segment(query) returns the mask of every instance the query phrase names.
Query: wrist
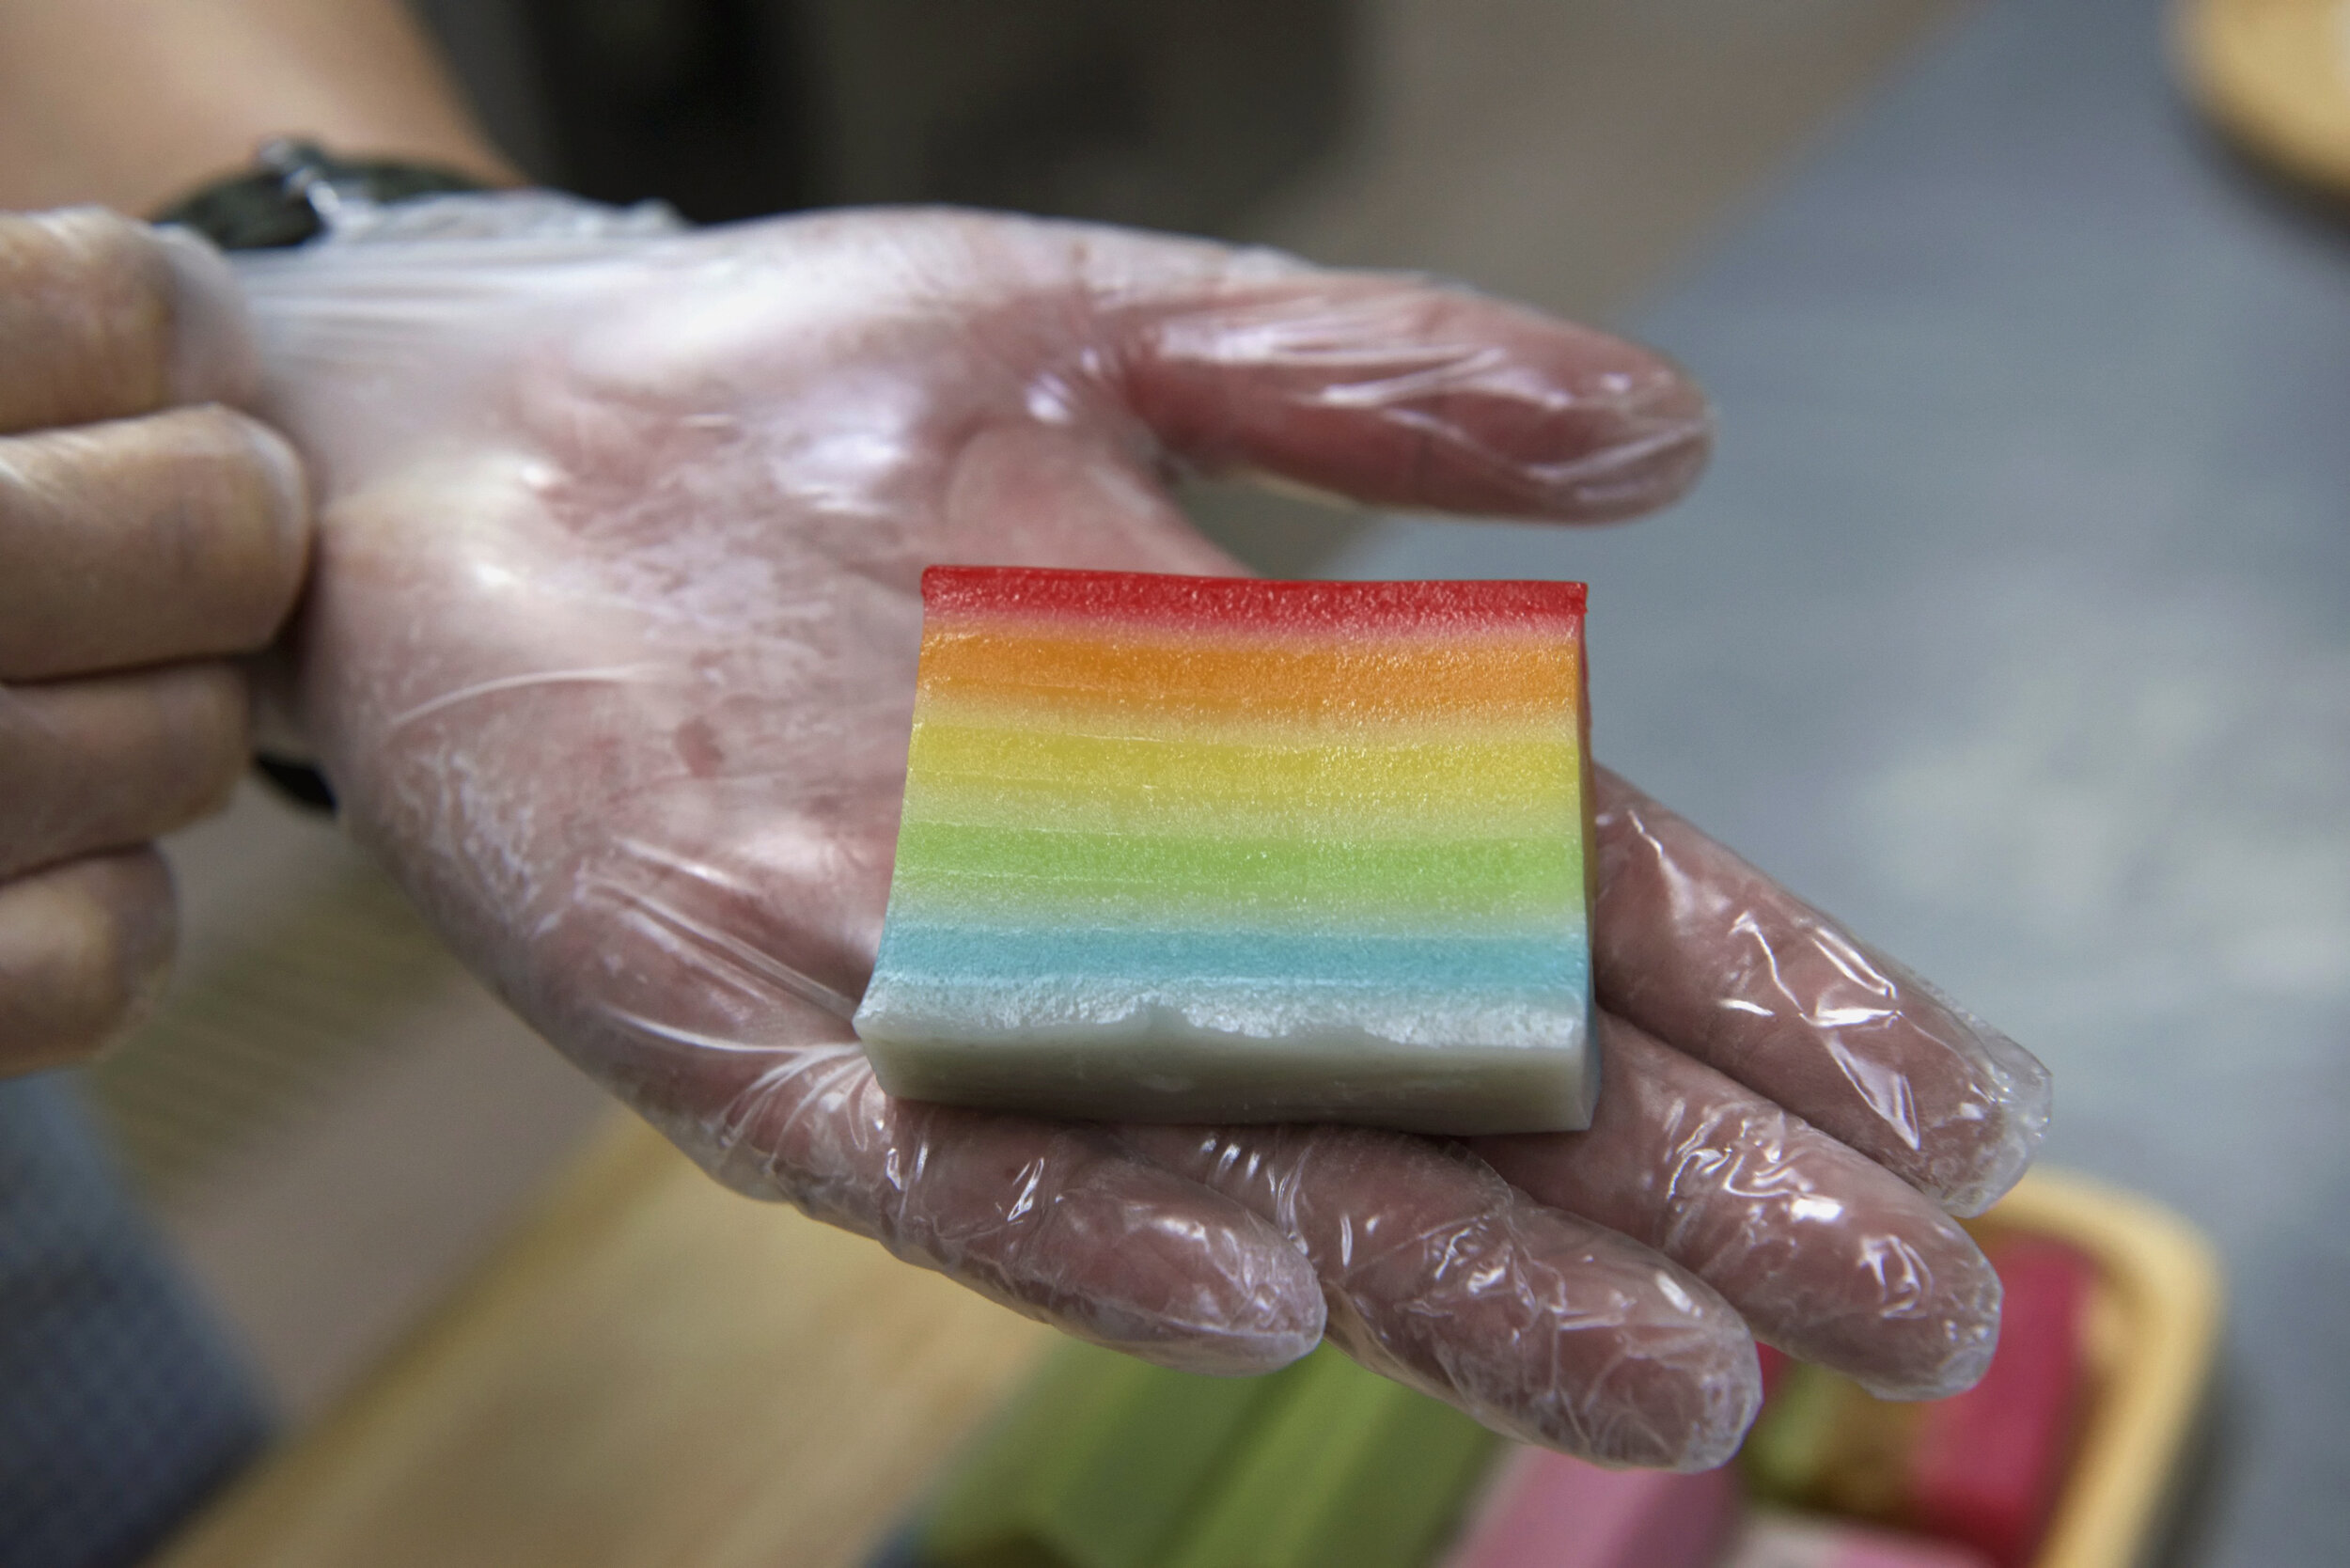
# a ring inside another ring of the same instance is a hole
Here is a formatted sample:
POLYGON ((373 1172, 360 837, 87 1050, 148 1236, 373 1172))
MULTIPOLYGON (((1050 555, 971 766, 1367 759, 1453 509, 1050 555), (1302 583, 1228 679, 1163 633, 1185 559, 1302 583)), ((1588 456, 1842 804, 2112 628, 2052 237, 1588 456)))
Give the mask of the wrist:
POLYGON ((398 0, 0 0, 0 207, 37 208, 98 203, 127 212, 148 212, 180 192, 249 163, 255 148, 274 134, 300 133, 357 152, 449 166, 489 186, 520 182, 518 174, 479 132, 426 38, 398 0))
MULTIPOLYGON (((212 180, 178 197, 154 214, 155 221, 193 229, 225 251, 290 248, 306 244, 358 208, 384 207, 430 196, 483 192, 487 182, 443 165, 339 156, 307 142, 281 138, 266 143, 244 171, 212 180)), ((272 651, 248 662, 254 713, 253 765, 263 780, 287 800, 304 808, 332 812, 337 807, 332 786, 311 758, 294 721, 289 673, 281 654, 272 651)))

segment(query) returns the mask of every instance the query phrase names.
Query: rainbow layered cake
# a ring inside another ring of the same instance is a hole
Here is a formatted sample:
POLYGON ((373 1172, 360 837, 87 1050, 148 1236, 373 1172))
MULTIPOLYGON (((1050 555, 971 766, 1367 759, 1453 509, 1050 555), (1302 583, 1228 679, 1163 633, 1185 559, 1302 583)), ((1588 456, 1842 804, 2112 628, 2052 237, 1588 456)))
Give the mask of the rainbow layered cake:
POLYGON ((1344 1121, 1451 1135, 1587 1126, 1597 1084, 1590 1029, 1588 760, 1580 585, 1528 582, 1301 583, 1023 569, 933 568, 923 577, 924 632, 902 824, 877 966, 854 1024, 884 1087, 901 1097, 1089 1118, 1165 1121, 1344 1121))

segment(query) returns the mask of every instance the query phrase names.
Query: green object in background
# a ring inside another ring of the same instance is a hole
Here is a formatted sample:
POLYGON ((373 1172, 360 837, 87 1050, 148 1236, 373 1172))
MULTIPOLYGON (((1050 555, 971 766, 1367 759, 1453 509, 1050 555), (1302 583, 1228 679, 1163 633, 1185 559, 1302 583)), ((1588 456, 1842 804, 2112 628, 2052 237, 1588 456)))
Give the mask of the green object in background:
POLYGON ((1453 1408, 1367 1372, 1326 1345, 1283 1372, 1244 1380, 1170 1372, 1108 1351, 1073 1344, 1063 1346, 956 1466, 915 1539, 915 1558, 927 1568, 1425 1568, 1465 1505, 1500 1441, 1453 1408))
POLYGON ((1499 1439, 1449 1406, 1369 1372, 1326 1346, 1291 1371, 1293 1377, 1232 1454, 1230 1463, 1162 1568, 1422 1568, 1435 1551, 1494 1453, 1499 1439))
POLYGON ((1837 1379, 1816 1366, 1790 1362, 1742 1448, 1736 1461, 1756 1497, 1795 1507, 1811 1503, 1820 1490, 1832 1455, 1841 1400, 1837 1379))
POLYGON ((1887 1524, 1908 1524, 1911 1462, 1919 1411, 1930 1406, 1876 1400, 1852 1381, 1815 1366, 1792 1363, 1771 1394, 1737 1461, 1756 1498, 1797 1509, 1829 1512, 1887 1524))
POLYGON ((1311 1360, 1262 1378, 1218 1378, 1170 1372, 1107 1350, 1073 1343, 1061 1347, 952 1472, 918 1540, 919 1558, 931 1568, 1154 1568, 1251 1421, 1304 1374, 1311 1360))

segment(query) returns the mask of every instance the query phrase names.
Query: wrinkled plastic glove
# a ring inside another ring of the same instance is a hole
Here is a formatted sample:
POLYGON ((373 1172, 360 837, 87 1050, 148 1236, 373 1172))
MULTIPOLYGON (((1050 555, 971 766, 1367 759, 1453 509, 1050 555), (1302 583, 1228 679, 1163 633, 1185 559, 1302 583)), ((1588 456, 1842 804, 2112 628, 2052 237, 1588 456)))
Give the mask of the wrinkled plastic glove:
POLYGON ((1324 273, 1278 256, 1102 228, 945 212, 838 212, 691 233, 527 196, 425 204, 310 250, 243 261, 274 410, 321 476, 320 559, 290 662, 292 705, 359 834, 464 956, 537 1027, 732 1187, 793 1204, 1081 1337, 1178 1367, 1237 1373, 1283 1364, 1323 1338, 1516 1435, 1614 1461, 1701 1467, 1727 1457, 1759 1403, 1753 1332, 1900 1395, 1951 1390, 1981 1372, 1996 1328, 1998 1281, 1944 1210, 1982 1207, 2021 1173, 2044 1120, 2046 1076, 2036 1064, 1621 782, 1605 781, 1595 932, 1606 1089, 1590 1132, 1453 1144, 1352 1127, 1096 1127, 895 1102, 877 1089, 848 1025, 876 950, 889 879, 919 643, 918 572, 941 560, 1224 573, 1238 569, 1188 527, 1161 482, 1174 466, 1261 471, 1376 504, 1548 519, 1623 517, 1669 499, 1697 473, 1709 434, 1700 395, 1642 350, 1513 307, 1402 278, 1324 273))

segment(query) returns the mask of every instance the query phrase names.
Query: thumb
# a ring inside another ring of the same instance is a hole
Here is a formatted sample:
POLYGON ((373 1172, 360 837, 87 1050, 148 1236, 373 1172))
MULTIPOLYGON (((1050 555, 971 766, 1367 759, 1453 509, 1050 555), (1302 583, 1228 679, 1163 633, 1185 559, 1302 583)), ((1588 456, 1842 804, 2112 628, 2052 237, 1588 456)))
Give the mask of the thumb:
POLYGON ((1252 467, 1373 504, 1513 517, 1594 522, 1640 514, 1675 499, 1702 469, 1712 431, 1703 394, 1673 364, 1647 349, 1524 308, 1404 277, 1321 272, 1260 253, 1241 253, 1172 300, 1136 301, 1120 337, 1124 390, 1131 406, 1174 453, 1209 468, 1252 467))

